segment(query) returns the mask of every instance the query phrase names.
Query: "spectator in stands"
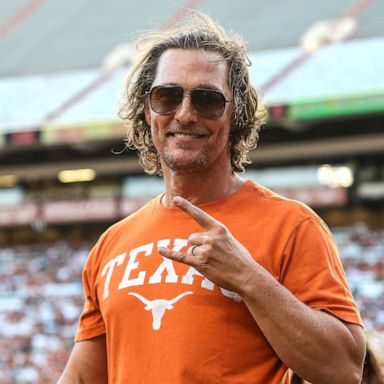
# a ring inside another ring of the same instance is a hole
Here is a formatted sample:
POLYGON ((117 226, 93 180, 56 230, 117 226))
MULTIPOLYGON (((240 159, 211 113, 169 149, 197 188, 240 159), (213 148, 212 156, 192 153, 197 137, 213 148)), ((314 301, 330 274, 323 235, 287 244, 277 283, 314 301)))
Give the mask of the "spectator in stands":
POLYGON ((48 245, 34 245, 11 248, 0 249, 0 380, 1 384, 28 383, 50 384, 57 381, 63 369, 68 358, 78 316, 81 310, 81 287, 80 282, 81 276, 79 266, 75 269, 71 265, 79 265, 84 262, 84 250, 74 250, 64 242, 48 245), (63 268, 72 272, 70 276, 66 272, 64 281, 59 278, 57 271, 63 268))
POLYGON ((128 145, 139 149, 141 162, 148 173, 163 173, 166 193, 151 201, 139 211, 110 228, 93 248, 84 270, 85 303, 71 357, 61 379, 60 384, 77 382, 94 383, 212 383, 216 382, 269 383, 287 383, 289 379, 288 366, 309 382, 359 383, 361 377, 365 346, 360 317, 347 285, 332 237, 325 225, 311 210, 301 204, 282 198, 262 186, 241 179, 238 174, 244 169, 248 151, 255 147, 262 118, 257 115, 258 98, 249 80, 245 50, 238 38, 229 35, 207 17, 195 14, 186 26, 173 31, 159 33, 132 70, 128 81, 126 115, 129 122, 128 145))

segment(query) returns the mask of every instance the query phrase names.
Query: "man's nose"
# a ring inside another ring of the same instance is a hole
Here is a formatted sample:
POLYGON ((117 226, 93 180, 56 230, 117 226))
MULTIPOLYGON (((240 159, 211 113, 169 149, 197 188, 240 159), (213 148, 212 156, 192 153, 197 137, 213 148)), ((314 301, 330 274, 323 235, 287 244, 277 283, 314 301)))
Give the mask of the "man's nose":
POLYGON ((191 94, 186 93, 183 95, 183 99, 181 103, 178 107, 175 112, 175 120, 177 120, 180 124, 184 125, 192 122, 196 122, 197 118, 197 113, 192 104, 191 94))

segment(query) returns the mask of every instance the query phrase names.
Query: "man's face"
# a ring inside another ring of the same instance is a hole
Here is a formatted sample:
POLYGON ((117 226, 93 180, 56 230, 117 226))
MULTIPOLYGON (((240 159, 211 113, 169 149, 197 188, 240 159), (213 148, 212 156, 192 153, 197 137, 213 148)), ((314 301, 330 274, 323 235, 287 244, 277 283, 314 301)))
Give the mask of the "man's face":
MULTIPOLYGON (((190 96, 184 95, 183 99, 176 111, 166 115, 162 115, 153 111, 147 103, 145 109, 146 122, 151 126, 152 139, 159 154, 163 170, 168 168, 174 171, 195 172, 203 171, 210 167, 217 167, 217 169, 226 169, 230 166, 229 135, 231 125, 232 103, 227 103, 223 115, 217 119, 208 119, 199 115, 193 107, 190 96)), ((159 86, 179 86, 188 91, 197 88, 206 88, 221 91, 227 100, 232 100, 232 95, 227 82, 228 72, 227 65, 219 54, 208 51, 173 49, 169 49, 162 54, 159 60, 157 71, 152 87, 159 86)))

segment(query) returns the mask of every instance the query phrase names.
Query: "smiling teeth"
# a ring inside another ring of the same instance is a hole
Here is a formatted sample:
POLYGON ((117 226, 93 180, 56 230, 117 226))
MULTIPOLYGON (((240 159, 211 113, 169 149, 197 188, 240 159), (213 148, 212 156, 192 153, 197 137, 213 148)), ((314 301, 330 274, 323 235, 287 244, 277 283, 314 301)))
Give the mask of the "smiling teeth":
POLYGON ((197 135, 190 134, 180 133, 174 133, 175 138, 176 137, 183 138, 196 138, 199 136, 197 135))

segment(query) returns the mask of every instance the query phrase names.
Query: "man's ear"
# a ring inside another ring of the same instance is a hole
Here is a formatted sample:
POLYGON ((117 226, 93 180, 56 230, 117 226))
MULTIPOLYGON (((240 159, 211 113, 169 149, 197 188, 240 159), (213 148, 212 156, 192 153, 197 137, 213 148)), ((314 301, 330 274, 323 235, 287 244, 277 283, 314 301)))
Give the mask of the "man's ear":
POLYGON ((146 101, 144 105, 144 111, 145 119, 146 121, 148 126, 150 127, 151 125, 150 108, 148 102, 146 101))

